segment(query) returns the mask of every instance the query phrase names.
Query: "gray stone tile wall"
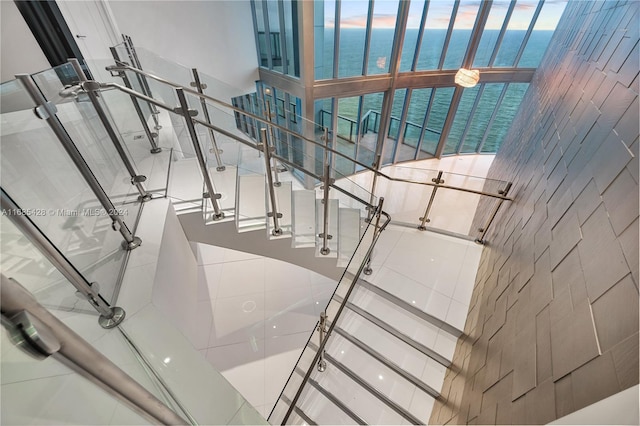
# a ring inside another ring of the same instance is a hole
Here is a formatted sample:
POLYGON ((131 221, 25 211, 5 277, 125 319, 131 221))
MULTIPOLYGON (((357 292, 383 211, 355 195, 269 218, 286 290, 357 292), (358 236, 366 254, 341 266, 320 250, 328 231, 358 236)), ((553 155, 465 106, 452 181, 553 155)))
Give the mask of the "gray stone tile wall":
POLYGON ((497 217, 482 256, 463 337, 458 342, 451 369, 447 371, 441 400, 435 403, 430 424, 544 424, 638 383, 638 174, 638 97, 640 1, 571 1, 492 167, 488 177, 513 182, 513 201, 504 205, 497 217))

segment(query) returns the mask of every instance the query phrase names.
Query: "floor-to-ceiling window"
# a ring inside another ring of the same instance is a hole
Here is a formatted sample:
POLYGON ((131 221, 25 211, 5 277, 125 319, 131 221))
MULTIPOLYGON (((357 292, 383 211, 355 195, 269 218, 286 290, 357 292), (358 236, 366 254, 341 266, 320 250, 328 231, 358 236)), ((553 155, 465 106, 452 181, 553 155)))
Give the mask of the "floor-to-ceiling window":
MULTIPOLYGON (((523 97, 536 67, 542 58, 567 1, 509 0, 479 1, 471 0, 318 0, 313 3, 314 22, 298 22, 300 26, 313 24, 314 64, 300 64, 310 69, 319 88, 312 117, 321 126, 329 128, 333 142, 340 151, 367 164, 373 164, 377 152, 384 164, 455 154, 496 152, 523 97), (460 67, 479 69, 480 81, 475 87, 463 88, 454 84, 454 75, 460 67)), ((258 36, 272 22, 265 14, 282 13, 282 1, 256 0, 254 4, 257 23, 256 29, 258 36)), ((277 71, 272 48, 269 68, 277 71)), ((268 40, 261 42, 267 51, 268 40)))

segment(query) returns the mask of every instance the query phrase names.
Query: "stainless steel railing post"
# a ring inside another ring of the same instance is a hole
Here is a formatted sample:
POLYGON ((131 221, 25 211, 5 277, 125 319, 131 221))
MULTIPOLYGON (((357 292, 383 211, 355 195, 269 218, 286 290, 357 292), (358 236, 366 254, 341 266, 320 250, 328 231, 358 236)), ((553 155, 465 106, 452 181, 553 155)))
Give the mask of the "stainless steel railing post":
MULTIPOLYGON (((211 139, 212 147, 211 149, 216 159, 217 164, 216 171, 224 171, 226 168, 222 161, 220 154, 221 154, 221 150, 218 148, 214 132, 211 128, 208 128, 210 139, 211 139)), ((196 68, 192 68, 192 73, 194 77, 194 82, 191 83, 192 87, 195 87, 200 94, 204 94, 204 89, 206 89, 207 85, 201 82, 198 72, 196 68)), ((209 124, 211 124, 210 116, 205 99, 203 97, 199 97, 205 121, 209 124)))
MULTIPOLYGON (((320 313, 320 318, 317 329, 319 333, 319 348, 323 346, 323 341, 325 340, 325 336, 328 331, 327 322, 327 316, 324 311, 320 313)), ((327 362, 324 358, 325 353, 324 348, 320 354, 320 356, 317 365, 317 369, 320 373, 326 371, 327 366, 327 362)))
POLYGON ((268 142, 268 133, 266 128, 262 128, 260 131, 261 139, 259 146, 263 151, 265 163, 265 175, 267 179, 267 184, 271 206, 271 211, 266 213, 268 217, 272 218, 274 228, 271 233, 275 236, 280 236, 283 232, 279 224, 279 219, 282 218, 282 214, 277 212, 277 203, 271 167, 271 148, 268 142))
POLYGON ((36 105, 35 112, 38 117, 45 120, 56 136, 74 163, 85 180, 96 196, 103 208, 112 221, 112 228, 120 232, 124 239, 123 247, 129 250, 134 249, 141 244, 141 239, 133 235, 117 211, 115 207, 96 178, 56 115, 57 109, 55 105, 45 99, 30 75, 26 74, 20 74, 15 76, 23 85, 36 105))
MULTIPOLYGON (((157 132, 151 132, 148 123, 140 106, 138 98, 132 95, 130 95, 134 108, 149 142, 151 146, 150 153, 155 154, 160 152, 163 150, 157 144, 155 138, 159 137, 157 132)), ((120 71, 116 71, 118 76, 123 79, 123 82, 128 89, 134 90, 125 70, 120 71)), ((114 58, 118 63, 120 61, 116 48, 112 47, 110 49, 114 58)))
POLYGON ((59 250, 42 232, 4 190, 0 188, 1 195, 0 200, 0 206, 3 212, 9 219, 22 233, 53 265, 78 291, 100 313, 99 324, 104 328, 112 328, 119 324, 125 318, 125 312, 122 308, 110 306, 102 297, 96 289, 100 287, 95 283, 89 283, 59 250))
MULTIPOLYGON (((331 167, 329 159, 329 151, 325 148, 323 162, 324 169, 323 184, 323 198, 322 203, 324 204, 323 213, 323 232, 319 236, 322 240, 322 246, 319 252, 323 255, 327 255, 331 252, 328 246, 328 241, 334 237, 328 233, 329 229, 329 195, 330 185, 334 182, 330 175, 331 171, 331 167)), ((328 129, 325 127, 323 137, 328 149, 328 129)))
POLYGON ((125 166, 131 178, 130 183, 135 186, 140 194, 138 198, 142 203, 151 199, 151 195, 147 193, 143 185, 146 180, 146 176, 138 174, 133 164, 126 153, 123 147, 119 136, 112 126, 107 114, 100 101, 97 94, 101 85, 97 82, 88 80, 85 75, 78 60, 74 58, 68 60, 74 68, 80 79, 81 86, 87 94, 97 114, 114 146, 125 166))
POLYGON ((203 194, 203 198, 210 198, 214 212, 212 215, 212 220, 220 220, 224 218, 224 214, 221 210, 218 201, 221 197, 221 194, 216 193, 214 188, 204 156, 202 152, 195 126, 191 117, 198 112, 189 108, 184 92, 182 88, 176 88, 176 93, 181 106, 176 107, 175 112, 181 115, 185 118, 186 125, 189 132, 194 149, 203 177, 207 193, 203 194))
MULTIPOLYGON (((122 34, 125 46, 135 67, 141 70, 143 70, 140 62, 134 45, 130 36, 122 34)), ((139 75, 138 78, 144 93, 149 97, 153 97, 145 75, 139 75)), ((159 112, 154 104, 149 104, 149 105, 155 125, 155 130, 159 130, 163 127, 159 124, 158 117, 159 112)))
MULTIPOLYGON (((378 173, 373 173, 372 183, 371 188, 369 204, 374 207, 375 198, 375 190, 377 185, 378 173)), ((377 154, 374 162, 372 166, 376 170, 378 170, 380 166, 381 154, 377 154)), ((372 207, 367 207, 367 222, 369 222, 374 214, 374 208, 372 207)))
MULTIPOLYGON (((281 186, 281 182, 279 181, 278 172, 278 166, 277 161, 274 157, 272 160, 273 166, 269 166, 273 168, 274 186, 278 187, 281 186)), ((273 146, 274 152, 276 149, 276 141, 275 132, 273 126, 268 125, 271 143, 272 148, 273 146)), ((266 112, 269 124, 272 122, 272 115, 270 103, 271 102, 265 101, 266 105, 266 112)))
MULTIPOLYGON (((488 231, 488 230, 496 216, 500 208, 505 200, 500 198, 497 204, 489 218, 486 224, 483 228, 479 228, 478 231, 482 234, 474 241, 480 244, 484 244, 485 240, 484 239, 488 231)), ((504 190, 498 191, 499 194, 506 197, 512 186, 512 182, 508 182, 504 190)))
MULTIPOLYGON (((376 220, 374 226, 374 239, 380 232, 380 216, 382 211, 382 207, 384 202, 384 197, 381 197, 378 205, 370 209, 376 217, 376 220)), ((371 249, 362 272, 366 275, 371 275, 373 272, 371 265, 373 253, 374 253, 374 249, 371 249)))
POLYGON ((425 223, 430 222, 429 216, 435 197, 438 188, 437 184, 438 185, 445 183, 442 177, 443 172, 439 170, 437 177, 431 180, 436 184, 433 188, 430 198, 423 217, 419 218, 421 222, 417 229, 422 231, 426 230, 425 223))

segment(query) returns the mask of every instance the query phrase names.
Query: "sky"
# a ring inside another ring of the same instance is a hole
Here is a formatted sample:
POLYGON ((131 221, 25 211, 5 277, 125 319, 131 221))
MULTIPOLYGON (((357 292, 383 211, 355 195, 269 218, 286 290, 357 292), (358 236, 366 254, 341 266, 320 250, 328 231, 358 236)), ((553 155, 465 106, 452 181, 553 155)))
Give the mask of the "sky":
MULTIPOLYGON (((365 28, 369 1, 357 0, 341 0, 341 28, 365 28)), ((374 28, 395 28, 399 0, 375 0, 373 15, 374 28)), ((429 6, 426 27, 442 29, 448 27, 451 14, 454 4, 454 0, 431 0, 429 6)), ((553 30, 557 23, 566 5, 567 0, 546 0, 534 29, 553 30)), ((509 29, 517 29, 526 30, 538 4, 537 0, 518 0, 509 23, 509 29)), ((454 29, 472 29, 481 2, 477 0, 462 0, 458 9, 454 29)), ((497 0, 493 3, 485 29, 500 29, 510 2, 506 0, 497 0)), ((425 0, 411 0, 407 28, 419 28, 425 0)), ((335 1, 325 0, 325 27, 334 27, 335 1)))

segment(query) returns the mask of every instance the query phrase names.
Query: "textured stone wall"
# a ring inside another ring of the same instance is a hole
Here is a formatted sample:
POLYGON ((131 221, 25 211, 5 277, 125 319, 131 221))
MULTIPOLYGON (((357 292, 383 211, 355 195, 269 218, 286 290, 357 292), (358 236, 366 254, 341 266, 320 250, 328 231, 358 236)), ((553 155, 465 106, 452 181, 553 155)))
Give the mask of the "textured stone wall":
POLYGON ((487 238, 488 242, 482 256, 463 338, 458 341, 452 369, 448 370, 442 392, 443 400, 435 404, 430 423, 515 424, 544 424, 638 383, 638 73, 639 69, 638 36, 640 2, 634 1, 571 1, 488 176, 513 182, 513 202, 505 204, 487 238))

